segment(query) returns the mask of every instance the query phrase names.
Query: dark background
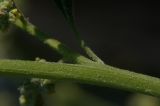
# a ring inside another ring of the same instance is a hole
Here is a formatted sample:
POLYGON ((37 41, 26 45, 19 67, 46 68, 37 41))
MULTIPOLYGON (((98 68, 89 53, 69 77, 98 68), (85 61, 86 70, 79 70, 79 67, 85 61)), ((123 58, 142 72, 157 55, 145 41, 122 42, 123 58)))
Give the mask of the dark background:
MULTIPOLYGON (((154 1, 132 1, 128 2, 124 1, 104 0, 74 0, 74 9, 77 26, 82 36, 88 44, 97 54, 100 57, 108 64, 114 66, 125 69, 133 70, 133 71, 150 75, 158 77, 160 76, 160 64, 159 66, 160 56, 160 12, 159 14, 160 8, 159 3, 154 1)), ((73 34, 60 11, 57 8, 55 4, 52 4, 50 0, 28 0, 27 8, 24 12, 26 17, 28 17, 30 21, 36 25, 43 31, 58 39, 66 44, 71 48, 75 50, 83 53, 76 44, 76 40, 73 34)), ((51 50, 36 39, 29 36, 26 33, 15 28, 14 35, 10 34, 6 37, 12 39, 10 48, 5 52, 8 54, 7 58, 14 59, 18 59, 33 60, 37 57, 44 58, 49 61, 56 61, 61 57, 56 53, 51 50)), ((99 97, 124 105, 126 100, 132 93, 114 89, 98 87, 86 85, 81 86, 89 92, 99 97)), ((4 79, 1 84, 5 88, 12 88, 13 92, 17 91, 16 90, 16 86, 9 83, 4 79)))

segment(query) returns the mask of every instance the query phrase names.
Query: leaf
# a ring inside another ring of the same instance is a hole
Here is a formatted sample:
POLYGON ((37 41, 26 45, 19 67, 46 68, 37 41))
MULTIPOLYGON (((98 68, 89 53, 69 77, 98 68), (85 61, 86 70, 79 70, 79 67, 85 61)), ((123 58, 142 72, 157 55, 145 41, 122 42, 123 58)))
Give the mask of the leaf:
POLYGON ((73 15, 72 4, 72 0, 54 0, 56 4, 63 14, 67 21, 72 22, 73 22, 73 15))

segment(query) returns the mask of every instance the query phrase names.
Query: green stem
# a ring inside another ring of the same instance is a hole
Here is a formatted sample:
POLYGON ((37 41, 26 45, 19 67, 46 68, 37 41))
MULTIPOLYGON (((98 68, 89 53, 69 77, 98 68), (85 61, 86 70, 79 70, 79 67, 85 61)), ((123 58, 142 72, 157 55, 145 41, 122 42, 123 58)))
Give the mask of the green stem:
POLYGON ((160 79, 158 78, 153 77, 128 71, 126 70, 116 68, 109 66, 104 67, 102 68, 94 66, 76 65, 72 64, 58 63, 53 63, 45 62, 47 63, 29 61, 11 60, 0 60, 0 74, 3 75, 21 76, 26 77, 34 77, 52 79, 63 80, 67 80, 76 81, 82 83, 91 84, 96 85, 109 87, 126 90, 129 91, 143 93, 160 97, 160 79))
POLYGON ((68 20, 68 22, 72 29, 75 34, 78 41, 79 46, 82 48, 89 57, 90 58, 94 61, 100 63, 100 64, 104 64, 104 63, 94 52, 86 43, 82 38, 80 34, 75 25, 74 21, 70 20, 68 20))
POLYGON ((18 27, 22 30, 26 31, 27 32, 31 35, 37 38, 45 44, 49 46, 50 47, 55 50, 62 55, 65 61, 72 63, 87 64, 94 63, 94 62, 87 58, 73 51, 59 41, 53 38, 52 38, 48 35, 39 30, 37 27, 32 24, 26 19, 24 17, 21 12, 20 12, 16 9, 14 9, 10 11, 9 15, 9 19, 10 23, 11 23, 18 27))
POLYGON ((60 9, 64 16, 66 20, 70 26, 76 37, 78 42, 79 47, 80 46, 90 59, 98 63, 103 64, 104 64, 104 63, 91 49, 85 42, 82 38, 79 31, 78 32, 76 25, 75 26, 75 21, 72 11, 73 13, 72 5, 72 3, 73 5, 72 0, 54 0, 58 7, 60 9))

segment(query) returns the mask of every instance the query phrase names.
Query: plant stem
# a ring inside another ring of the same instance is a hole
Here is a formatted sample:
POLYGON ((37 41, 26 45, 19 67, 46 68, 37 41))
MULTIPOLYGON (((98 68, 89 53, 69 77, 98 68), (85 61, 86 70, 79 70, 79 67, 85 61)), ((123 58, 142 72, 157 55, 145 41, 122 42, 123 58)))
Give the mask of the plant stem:
POLYGON ((64 60, 71 63, 88 64, 94 63, 94 62, 87 58, 75 52, 70 49, 64 44, 63 44, 59 41, 53 38, 52 38, 48 35, 39 30, 37 27, 32 24, 26 19, 24 17, 21 12, 20 12, 16 9, 14 9, 10 11, 9 15, 9 19, 10 23, 11 23, 18 27, 22 30, 26 31, 27 32, 31 35, 37 38, 45 44, 49 46, 50 47, 55 50, 63 56, 64 60))
POLYGON ((98 63, 103 64, 104 64, 104 63, 92 50, 86 43, 82 38, 79 31, 78 31, 76 26, 74 17, 72 11, 73 13, 73 10, 72 3, 73 5, 72 0, 54 0, 58 7, 60 9, 64 16, 71 29, 75 35, 77 39, 78 43, 79 47, 80 46, 90 59, 98 63))
POLYGON ((101 64, 105 64, 104 63, 94 52, 86 43, 82 38, 78 30, 77 29, 73 20, 68 20, 68 22, 71 28, 76 36, 76 37, 78 41, 79 46, 85 51, 85 52, 92 60, 101 64))
POLYGON ((129 91, 143 93, 160 97, 160 79, 158 78, 153 77, 128 71, 126 70, 116 68, 109 66, 104 67, 102 68, 94 66, 77 65, 73 64, 57 63, 53 63, 45 62, 47 63, 29 61, 11 60, 0 60, 0 74, 3 75, 21 76, 24 77, 34 77, 51 79, 62 80, 67 80, 76 81, 82 83, 91 84, 96 85, 109 87, 126 90, 129 91))

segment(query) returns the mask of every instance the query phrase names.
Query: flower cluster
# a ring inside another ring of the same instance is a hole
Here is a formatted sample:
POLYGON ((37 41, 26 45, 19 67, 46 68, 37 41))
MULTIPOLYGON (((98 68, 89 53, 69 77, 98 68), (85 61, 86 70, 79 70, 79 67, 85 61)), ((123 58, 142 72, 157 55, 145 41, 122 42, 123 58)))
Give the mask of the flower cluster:
POLYGON ((15 6, 13 0, 0 0, 0 30, 3 31, 7 29, 9 25, 9 20, 8 22, 9 18, 9 13, 15 6))

